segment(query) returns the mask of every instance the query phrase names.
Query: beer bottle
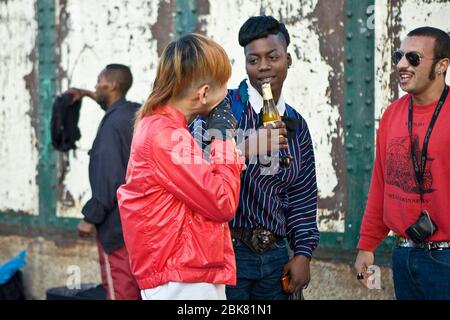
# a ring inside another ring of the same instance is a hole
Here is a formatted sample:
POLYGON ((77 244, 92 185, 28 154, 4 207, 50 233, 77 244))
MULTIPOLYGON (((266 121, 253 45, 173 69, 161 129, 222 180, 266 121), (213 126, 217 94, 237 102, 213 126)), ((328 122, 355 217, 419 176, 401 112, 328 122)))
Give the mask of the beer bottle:
POLYGON ((263 111, 262 118, 263 124, 264 126, 270 123, 272 123, 281 120, 281 118, 277 108, 273 99, 273 97, 270 83, 263 83, 262 85, 263 101, 263 111))
MULTIPOLYGON (((273 97, 270 83, 267 82, 262 84, 263 101, 262 120, 264 126, 270 123, 273 123, 282 119, 275 104, 273 97)), ((287 150, 283 153, 287 153, 285 155, 281 155, 279 162, 281 168, 288 168, 290 165, 293 159, 287 150)))

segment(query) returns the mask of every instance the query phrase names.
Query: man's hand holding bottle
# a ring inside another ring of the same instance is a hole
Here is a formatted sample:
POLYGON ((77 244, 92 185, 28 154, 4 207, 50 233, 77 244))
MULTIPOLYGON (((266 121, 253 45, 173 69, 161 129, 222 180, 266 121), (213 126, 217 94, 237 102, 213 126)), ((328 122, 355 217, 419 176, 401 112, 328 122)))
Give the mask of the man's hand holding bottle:
POLYGON ((282 149, 287 149, 288 147, 287 131, 285 123, 281 121, 276 121, 267 124, 252 132, 239 146, 241 150, 246 156, 248 158, 255 156, 265 156, 269 155, 273 152, 277 152, 282 149))

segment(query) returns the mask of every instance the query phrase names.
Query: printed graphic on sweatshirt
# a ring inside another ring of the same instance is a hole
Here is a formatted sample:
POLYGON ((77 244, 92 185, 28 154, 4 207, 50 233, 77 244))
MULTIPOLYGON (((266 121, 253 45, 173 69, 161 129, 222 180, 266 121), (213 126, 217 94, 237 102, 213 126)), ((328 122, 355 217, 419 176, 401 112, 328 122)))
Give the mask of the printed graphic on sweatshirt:
MULTIPOLYGON (((410 144, 409 136, 404 137, 393 138, 389 143, 387 148, 386 169, 387 184, 396 186, 402 189, 406 193, 419 194, 419 190, 416 181, 415 174, 411 157, 410 144)), ((424 176, 424 193, 430 193, 436 190, 432 188, 433 182, 433 178, 431 172, 431 167, 433 162, 433 158, 427 158, 424 176)), ((413 139, 413 149, 420 166, 421 158, 421 150, 419 144, 419 139, 416 134, 413 139)))

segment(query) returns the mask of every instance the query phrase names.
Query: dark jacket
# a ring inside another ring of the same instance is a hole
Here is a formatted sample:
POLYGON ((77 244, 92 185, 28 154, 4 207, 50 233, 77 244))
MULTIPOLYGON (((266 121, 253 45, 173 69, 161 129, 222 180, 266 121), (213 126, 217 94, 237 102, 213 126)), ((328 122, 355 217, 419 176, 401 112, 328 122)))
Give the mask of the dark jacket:
POLYGON ((123 98, 116 102, 108 109, 99 126, 98 131, 91 150, 89 152, 90 157, 89 168, 89 177, 92 194, 92 198, 86 203, 82 210, 85 221, 95 224, 99 239, 106 253, 116 250, 124 245, 122 229, 117 202, 116 193, 119 186, 125 183, 125 177, 130 151, 133 129, 134 116, 140 106, 139 104, 127 101, 123 98))
POLYGON ((76 149, 75 142, 80 139, 81 135, 78 126, 79 116, 81 104, 81 101, 72 102, 73 96, 69 94, 62 94, 57 96, 53 104, 51 122, 51 132, 52 144, 56 150, 65 152, 71 149, 76 149))

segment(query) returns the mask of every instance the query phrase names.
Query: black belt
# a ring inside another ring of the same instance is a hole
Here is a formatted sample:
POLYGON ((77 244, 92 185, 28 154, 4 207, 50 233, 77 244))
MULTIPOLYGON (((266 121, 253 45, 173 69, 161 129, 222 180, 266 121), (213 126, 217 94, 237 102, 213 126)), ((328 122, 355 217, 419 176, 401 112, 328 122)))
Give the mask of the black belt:
POLYGON ((283 238, 266 229, 259 227, 254 229, 238 228, 230 228, 231 236, 240 240, 244 243, 256 254, 261 255, 273 246, 276 241, 283 238))
POLYGON ((395 243, 396 247, 418 248, 420 248, 430 250, 438 250, 449 249, 450 247, 450 242, 445 241, 433 242, 426 242, 416 243, 411 240, 406 238, 402 236, 396 235, 395 238, 395 243))

